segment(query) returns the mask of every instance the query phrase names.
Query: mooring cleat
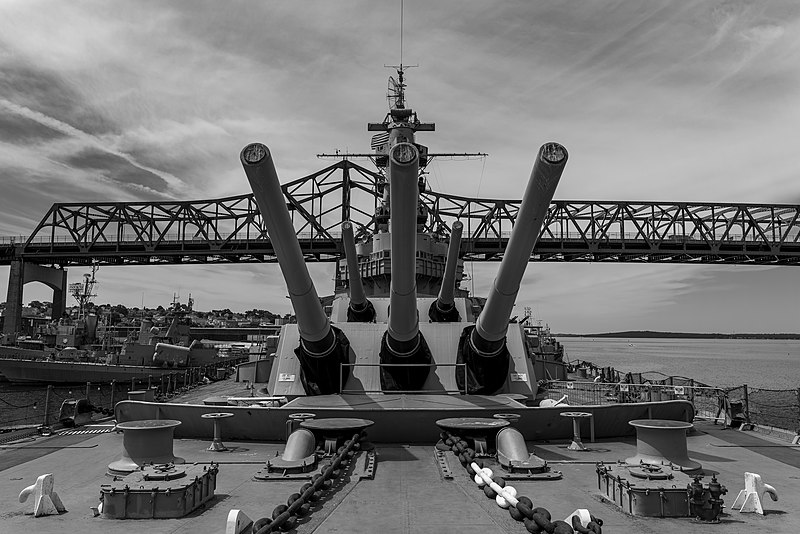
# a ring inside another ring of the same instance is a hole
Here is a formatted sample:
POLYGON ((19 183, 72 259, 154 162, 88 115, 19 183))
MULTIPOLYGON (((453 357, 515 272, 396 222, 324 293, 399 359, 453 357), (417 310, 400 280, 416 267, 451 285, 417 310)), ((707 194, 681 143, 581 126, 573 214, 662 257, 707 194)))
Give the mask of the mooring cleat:
POLYGON ((23 503, 27 500, 29 496, 33 495, 34 499, 34 508, 33 513, 34 517, 38 517, 66 512, 65 508, 57 493, 53 490, 54 482, 53 474, 46 474, 38 477, 36 483, 25 488, 19 493, 19 502, 23 503))
POLYGON ((242 511, 237 509, 231 509, 227 518, 225 534, 241 534, 249 529, 254 522, 242 511))
POLYGON ((732 505, 732 509, 737 509, 743 513, 753 512, 764 515, 762 503, 764 494, 768 493, 773 501, 778 501, 778 497, 777 492, 773 486, 763 483, 760 475, 754 473, 744 472, 745 484, 745 489, 741 490, 732 505))

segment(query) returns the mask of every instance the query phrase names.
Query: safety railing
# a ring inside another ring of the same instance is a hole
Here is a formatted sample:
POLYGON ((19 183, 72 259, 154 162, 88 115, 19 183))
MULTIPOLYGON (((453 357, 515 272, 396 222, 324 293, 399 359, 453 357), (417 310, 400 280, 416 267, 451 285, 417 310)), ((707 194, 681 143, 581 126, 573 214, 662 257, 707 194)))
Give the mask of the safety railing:
MULTIPOLYGON (((540 384, 540 396, 574 405, 601 405, 606 404, 661 401, 681 399, 690 401, 694 405, 696 417, 728 423, 745 423, 800 433, 800 388, 779 390, 756 388, 745 385, 729 388, 712 387, 684 377, 667 377, 657 383, 653 383, 646 380, 634 382, 570 381, 545 381, 540 384)), ((641 378, 639 374, 632 376, 625 377, 634 380, 641 378)))
POLYGON ((786 430, 796 433, 800 433, 800 388, 777 390, 751 387, 745 385, 727 389, 727 400, 734 412, 739 411, 745 415, 748 423, 786 430))
POLYGON ((676 400, 687 400, 693 403, 696 413, 708 417, 717 417, 717 413, 726 394, 724 389, 706 386, 675 385, 646 383, 642 384, 584 381, 547 381, 539 386, 546 391, 545 397, 555 400, 559 400, 566 396, 564 401, 572 405, 595 405, 676 400))
MULTIPOLYGON (((116 402, 128 399, 130 391, 141 391, 147 393, 146 398, 150 396, 156 401, 165 400, 218 378, 220 363, 206 365, 179 369, 157 376, 143 374, 128 380, 116 380, 109 382, 88 382, 84 384, 62 385, 19 385, 6 383, 0 386, 0 442, 4 433, 27 428, 49 427, 59 422, 62 405, 68 400, 86 400, 82 404, 90 409, 94 415, 112 415, 116 402)), ((229 366, 234 362, 226 361, 224 365, 229 366)))

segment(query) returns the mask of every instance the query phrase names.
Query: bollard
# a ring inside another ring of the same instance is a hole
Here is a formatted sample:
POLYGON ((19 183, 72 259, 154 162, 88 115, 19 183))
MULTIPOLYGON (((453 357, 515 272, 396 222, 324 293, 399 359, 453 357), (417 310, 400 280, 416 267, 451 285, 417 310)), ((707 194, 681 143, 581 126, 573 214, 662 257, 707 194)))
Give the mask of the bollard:
POLYGON ((250 532, 250 526, 254 523, 243 511, 236 509, 229 510, 229 512, 226 524, 225 534, 241 534, 246 531, 250 532))
POLYGON ((111 400, 110 398, 112 412, 114 410, 115 404, 116 384, 116 380, 112 380, 111 383, 111 393, 110 391, 111 400))
POLYGON ((87 381, 86 384, 86 388, 85 397, 88 404, 91 405, 90 396, 90 391, 91 383, 87 381))

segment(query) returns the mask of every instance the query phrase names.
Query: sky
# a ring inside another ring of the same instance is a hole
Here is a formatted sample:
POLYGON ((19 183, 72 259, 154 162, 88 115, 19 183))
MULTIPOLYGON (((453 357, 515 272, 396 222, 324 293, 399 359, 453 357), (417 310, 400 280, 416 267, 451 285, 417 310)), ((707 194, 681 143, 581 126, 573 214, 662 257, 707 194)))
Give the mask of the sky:
MULTIPOLYGON (((521 198, 538 146, 554 140, 566 145, 571 156, 554 198, 563 200, 676 201, 800 204, 800 133, 800 2, 786 1, 493 1, 405 0, 403 22, 403 62, 407 64, 408 102, 425 122, 436 122, 437 130, 417 137, 433 151, 485 151, 489 158, 461 162, 436 161, 429 169, 432 190, 478 198, 521 198)), ((237 157, 242 147, 257 140, 270 146, 282 182, 305 176, 331 163, 314 157, 321 152, 370 150, 366 122, 380 122, 386 113, 387 66, 400 62, 400 1, 74 1, 4 0, 0 2, 0 236, 28 236, 54 202, 205 199, 251 192, 237 157)), ((558 333, 650 330, 708 332, 800 332, 800 267, 529 263, 516 307, 521 316, 526 306, 558 333)), ((282 314, 291 310, 277 265, 102 267, 95 302, 155 307, 192 294, 198 310, 263 308, 282 314)), ((485 296, 498 264, 467 264, 475 294, 485 296)), ((334 263, 309 265, 320 295, 331 293, 334 263)), ((25 286, 24 300, 52 300, 52 293, 40 283, 25 286)), ((0 299, 7 293, 8 267, 0 267, 0 299)), ((69 268, 69 282, 80 280, 86 268, 69 268)))

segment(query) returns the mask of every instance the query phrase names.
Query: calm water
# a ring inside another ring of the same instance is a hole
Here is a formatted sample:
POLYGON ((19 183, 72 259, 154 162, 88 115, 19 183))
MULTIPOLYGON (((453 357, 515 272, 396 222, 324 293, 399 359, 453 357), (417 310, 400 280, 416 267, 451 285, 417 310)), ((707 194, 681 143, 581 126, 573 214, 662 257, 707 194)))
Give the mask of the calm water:
POLYGON ((638 372, 657 371, 664 374, 683 376, 716 386, 734 386, 744 384, 757 388, 774 389, 792 389, 800 387, 800 340, 727 340, 582 338, 559 336, 570 360, 588 360, 599 366, 612 366, 622 372, 638 372))

